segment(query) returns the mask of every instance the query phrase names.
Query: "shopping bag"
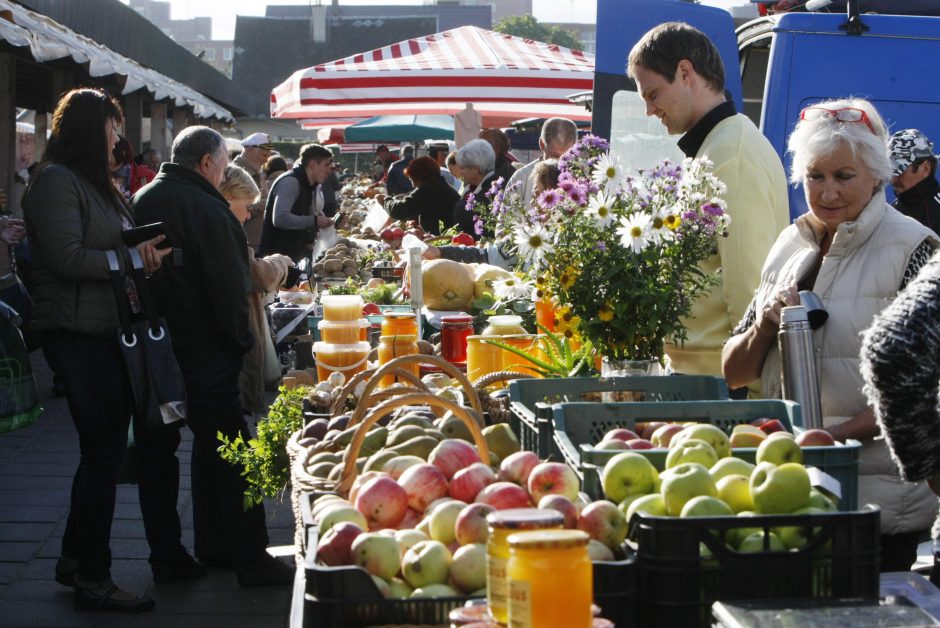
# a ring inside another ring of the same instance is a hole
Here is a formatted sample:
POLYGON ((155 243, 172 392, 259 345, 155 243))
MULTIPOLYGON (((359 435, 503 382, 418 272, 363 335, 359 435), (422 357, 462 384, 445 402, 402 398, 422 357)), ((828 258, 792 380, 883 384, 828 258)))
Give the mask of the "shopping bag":
MULTIPOLYGON (((22 336, 12 318, 19 315, 9 307, 0 307, 0 434, 33 424, 42 412, 35 383, 29 362, 27 349, 22 336)), ((0 306, 6 306, 1 301, 0 306)))

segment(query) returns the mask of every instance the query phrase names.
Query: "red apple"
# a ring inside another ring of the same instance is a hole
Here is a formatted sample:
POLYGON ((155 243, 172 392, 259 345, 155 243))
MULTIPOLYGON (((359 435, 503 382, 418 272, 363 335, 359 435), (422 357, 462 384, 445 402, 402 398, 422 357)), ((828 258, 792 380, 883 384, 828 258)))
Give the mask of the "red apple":
POLYGON ((831 434, 827 431, 822 429, 810 429, 800 433, 796 437, 796 443, 802 447, 817 446, 835 446, 835 441, 831 434))
POLYGON ((448 494, 448 484, 446 476, 438 467, 430 464, 421 464, 407 468, 399 478, 398 483, 406 490, 408 506, 423 514, 430 503, 448 494))
POLYGON ((639 450, 642 449, 652 449, 656 447, 651 441, 641 438, 637 438, 626 442, 629 449, 639 450))
POLYGON ((667 423, 660 421, 652 421, 643 424, 643 429, 640 431, 640 423, 636 425, 636 430, 642 439, 652 440, 653 433, 659 428, 667 423))
POLYGON ((488 538, 488 528, 486 517, 496 509, 491 506, 483 503, 468 504, 459 514, 455 524, 455 532, 457 541, 462 545, 473 543, 486 543, 488 538))
POLYGON ((365 483, 359 490, 354 502, 355 507, 366 517, 370 530, 374 530, 397 527, 405 515, 408 508, 408 497, 404 488, 389 476, 380 476, 372 479, 365 483))
POLYGON ((786 431, 785 426, 779 420, 775 419, 767 419, 758 426, 761 430, 768 434, 781 431, 786 431))
POLYGON ((543 497, 538 503, 538 509, 550 509, 558 511, 563 515, 564 519, 563 527, 569 529, 577 529, 577 526, 579 514, 577 506, 565 496, 558 494, 550 494, 543 497))
POLYGON ((578 528, 588 533, 592 539, 599 541, 612 550, 616 549, 626 538, 627 530, 627 522, 624 514, 614 503, 604 500, 591 503, 585 507, 578 520, 578 528))
POLYGON ((657 447, 664 448, 668 448, 673 438, 684 429, 682 425, 677 423, 668 423, 659 427, 652 435, 649 440, 657 447))
POLYGON ((365 303, 362 310, 364 316, 369 315, 377 315, 381 314, 381 308, 377 304, 371 303, 365 303))
POLYGON ((615 428, 608 431, 604 436, 602 440, 620 440, 625 442, 631 440, 639 438, 639 435, 634 431, 624 428, 615 428))
POLYGON ((532 502, 526 490, 515 484, 508 482, 495 482, 482 489, 476 497, 475 502, 486 504, 497 510, 516 508, 527 508, 532 506, 532 502))
POLYGON ((392 228, 386 228, 381 231, 380 236, 382 240, 389 241, 394 239, 394 233, 392 228))
POLYGON ((580 489, 580 480, 572 469, 565 464, 552 462, 544 462, 536 466, 529 475, 527 486, 533 501, 537 503, 547 494, 560 494, 572 501, 576 500, 580 489))
POLYGON ((481 462, 479 455, 474 446, 461 439, 444 439, 431 452, 428 458, 428 462, 439 468, 449 481, 460 470, 466 468, 475 463, 481 462))
POLYGON ((538 457, 535 453, 528 451, 519 451, 511 454, 501 461, 499 471, 499 477, 501 480, 511 482, 519 485, 525 487, 532 469, 540 462, 538 457))
POLYGON ((404 516, 397 526, 398 529, 415 529, 423 517, 423 514, 413 509, 409 508, 406 511, 404 516))
POLYGON ((356 498, 361 487, 371 480, 378 477, 387 477, 387 474, 380 471, 368 471, 356 476, 356 477, 353 481, 350 489, 349 500, 351 503, 355 504, 356 498))
POLYGON ((317 559, 324 564, 331 566, 350 565, 352 561, 350 554, 350 550, 352 543, 364 530, 354 523, 346 521, 336 524, 320 538, 317 548, 317 559))
POLYGON ((450 483, 449 494, 455 499, 469 503, 473 502, 477 494, 486 486, 496 481, 496 475, 489 466, 481 462, 477 462, 455 473, 450 483))
POLYGON ((396 226, 391 229, 393 238, 395 240, 401 240, 404 235, 404 231, 400 226, 396 226))

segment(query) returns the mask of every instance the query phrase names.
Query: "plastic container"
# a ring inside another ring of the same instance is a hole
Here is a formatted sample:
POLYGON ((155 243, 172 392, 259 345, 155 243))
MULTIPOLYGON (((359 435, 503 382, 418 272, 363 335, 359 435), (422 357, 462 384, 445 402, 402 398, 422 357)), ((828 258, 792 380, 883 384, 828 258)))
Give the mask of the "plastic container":
MULTIPOLYGON (((709 376, 637 376, 612 378, 594 377, 535 379, 516 380, 510 383, 510 426, 519 438, 523 449, 537 453, 542 460, 553 454, 551 407, 553 403, 583 401, 599 401, 604 392, 622 392, 651 401, 713 400, 728 399, 728 389, 723 379, 709 376)), ((560 452, 554 452, 558 461, 560 452)))
MULTIPOLYGON (((418 354, 417 337, 413 335, 384 335, 380 337, 380 343, 378 349, 378 361, 381 366, 396 358, 408 355, 418 354)), ((383 376, 379 385, 384 388, 392 385, 400 379, 394 375, 383 376)), ((420 364, 412 364, 404 367, 413 373, 416 377, 420 377, 420 364)))
POLYGON ((344 374, 347 380, 354 375, 366 369, 368 355, 372 348, 368 342, 360 342, 349 344, 337 344, 321 342, 313 343, 312 351, 316 360, 319 381, 325 381, 332 372, 340 372, 344 374))
POLYGON ((322 313, 324 320, 335 321, 353 321, 362 318, 363 301, 361 295, 332 295, 326 294, 321 296, 322 313))
POLYGON ((588 534, 580 530, 538 530, 511 534, 508 538, 510 553, 507 569, 509 584, 508 621, 510 626, 524 628, 558 625, 573 628, 592 628, 592 566, 587 552, 588 534))
POLYGON ((384 313, 384 318, 381 327, 383 336, 410 335, 417 336, 418 333, 416 315, 412 312, 398 312, 390 311, 384 313))
POLYGON ((338 321, 322 320, 318 322, 317 326, 320 341, 333 344, 352 344, 363 341, 368 341, 369 331, 371 324, 368 320, 363 318, 353 321, 338 321))
POLYGON ((507 335, 523 334, 528 333, 522 325, 522 317, 515 315, 496 315, 490 316, 487 320, 487 327, 483 330, 482 335, 498 335, 502 336, 507 335))
MULTIPOLYGON (((488 374, 500 371, 502 367, 502 350, 495 346, 480 342, 487 336, 481 335, 472 335, 467 337, 467 377, 471 383, 488 374)), ((493 339, 498 339, 497 337, 489 336, 493 339)))
POLYGON ((873 508, 857 512, 796 515, 685 518, 655 517, 638 514, 630 521, 629 539, 636 542, 640 604, 639 625, 652 627, 707 626, 711 624, 713 602, 738 600, 876 598, 879 594, 879 559, 880 511, 873 508), (724 540, 731 531, 747 528, 769 529, 787 526, 811 527, 814 531, 806 546, 800 549, 741 553, 729 548, 724 540))

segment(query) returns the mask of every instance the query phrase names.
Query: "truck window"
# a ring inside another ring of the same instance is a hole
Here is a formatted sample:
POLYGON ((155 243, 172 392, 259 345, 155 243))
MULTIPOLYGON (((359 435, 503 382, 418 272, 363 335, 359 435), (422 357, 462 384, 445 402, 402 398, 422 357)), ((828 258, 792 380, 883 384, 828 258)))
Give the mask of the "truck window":
POLYGON ((769 58, 771 37, 769 36, 753 41, 740 50, 740 68, 742 83, 744 109, 743 113, 749 117, 755 125, 760 125, 767 68, 769 58))
POLYGON ((680 163, 684 157, 676 143, 679 137, 669 136, 664 126, 657 118, 646 115, 646 106, 640 95, 634 91, 622 90, 615 93, 612 99, 611 129, 610 134, 611 150, 620 160, 626 169, 648 169, 666 158, 675 163, 680 163))

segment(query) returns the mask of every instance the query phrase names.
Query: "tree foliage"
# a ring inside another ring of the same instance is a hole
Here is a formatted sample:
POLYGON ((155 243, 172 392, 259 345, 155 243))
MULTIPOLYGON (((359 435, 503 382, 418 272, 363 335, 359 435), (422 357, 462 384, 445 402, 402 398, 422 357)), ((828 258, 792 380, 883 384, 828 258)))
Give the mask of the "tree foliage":
POLYGON ((545 25, 539 22, 531 15, 520 15, 508 17, 502 20, 494 27, 494 31, 511 35, 580 50, 583 46, 575 34, 561 27, 545 25))

